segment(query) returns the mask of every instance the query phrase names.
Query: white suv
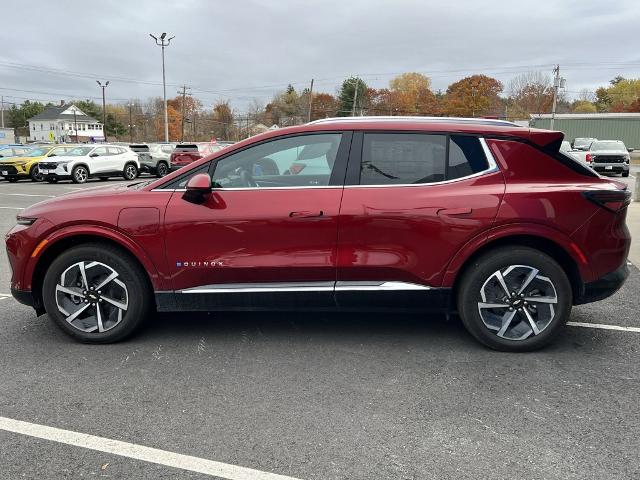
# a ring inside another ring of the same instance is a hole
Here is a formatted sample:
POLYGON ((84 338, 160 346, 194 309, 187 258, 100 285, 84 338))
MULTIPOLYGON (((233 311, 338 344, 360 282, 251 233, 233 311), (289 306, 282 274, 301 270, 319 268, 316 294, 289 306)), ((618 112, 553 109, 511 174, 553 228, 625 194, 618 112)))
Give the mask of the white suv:
POLYGON ((90 177, 99 177, 102 181, 114 176, 121 176, 128 180, 134 180, 138 175, 140 166, 137 154, 127 147, 118 145, 96 145, 92 146, 79 146, 69 151, 65 155, 52 158, 39 162, 38 166, 41 174, 51 183, 55 183, 61 179, 70 179, 75 183, 85 183, 90 177))

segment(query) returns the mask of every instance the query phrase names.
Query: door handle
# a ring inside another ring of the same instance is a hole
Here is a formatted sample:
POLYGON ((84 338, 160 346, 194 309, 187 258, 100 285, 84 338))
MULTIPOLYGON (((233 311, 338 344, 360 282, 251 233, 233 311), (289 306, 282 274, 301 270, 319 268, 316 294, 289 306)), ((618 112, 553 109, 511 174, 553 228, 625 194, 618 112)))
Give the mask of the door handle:
POLYGON ((308 211, 294 211, 289 213, 289 217, 292 218, 312 218, 323 217, 325 212, 321 211, 314 211, 316 212, 308 211))
POLYGON ((440 209, 436 212, 440 216, 454 216, 467 215, 472 213, 472 208, 468 207, 461 207, 463 208, 440 209))

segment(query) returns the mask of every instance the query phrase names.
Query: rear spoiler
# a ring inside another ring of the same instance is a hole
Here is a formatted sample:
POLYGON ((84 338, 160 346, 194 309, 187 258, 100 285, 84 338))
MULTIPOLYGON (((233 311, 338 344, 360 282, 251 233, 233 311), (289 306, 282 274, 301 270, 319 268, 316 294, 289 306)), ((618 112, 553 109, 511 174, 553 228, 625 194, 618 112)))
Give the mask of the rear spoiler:
POLYGON ((530 129, 530 136, 529 138, 530 142, 536 145, 547 152, 553 154, 559 152, 564 136, 563 132, 537 129, 532 129, 530 129))

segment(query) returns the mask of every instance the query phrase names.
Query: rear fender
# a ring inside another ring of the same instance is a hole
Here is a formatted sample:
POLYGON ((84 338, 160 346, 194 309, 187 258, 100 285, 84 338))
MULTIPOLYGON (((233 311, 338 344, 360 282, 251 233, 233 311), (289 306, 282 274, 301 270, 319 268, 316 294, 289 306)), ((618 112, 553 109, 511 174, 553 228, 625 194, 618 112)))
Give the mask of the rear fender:
POLYGON ((583 282, 593 281, 595 278, 581 247, 568 236, 559 231, 544 225, 528 223, 514 223, 495 227, 475 237, 463 246, 454 256, 448 266, 443 278, 442 287, 452 287, 460 271, 475 252, 499 240, 503 240, 513 237, 516 244, 518 237, 535 237, 554 243, 565 251, 575 262, 583 282))

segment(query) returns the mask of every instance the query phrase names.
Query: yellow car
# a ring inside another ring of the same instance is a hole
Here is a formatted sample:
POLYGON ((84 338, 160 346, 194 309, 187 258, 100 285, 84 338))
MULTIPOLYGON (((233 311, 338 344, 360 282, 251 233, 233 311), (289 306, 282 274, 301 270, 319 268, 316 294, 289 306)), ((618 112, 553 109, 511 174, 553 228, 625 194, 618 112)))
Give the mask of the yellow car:
POLYGON ((44 146, 35 146, 29 152, 22 156, 12 157, 0 162, 0 176, 4 177, 10 182, 16 182, 22 178, 30 178, 34 181, 40 182, 44 180, 44 176, 39 171, 37 163, 45 158, 57 155, 61 155, 76 146, 74 145, 46 145, 44 146))

